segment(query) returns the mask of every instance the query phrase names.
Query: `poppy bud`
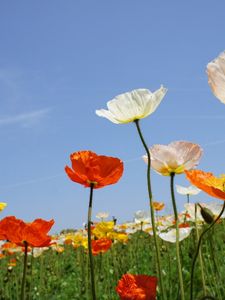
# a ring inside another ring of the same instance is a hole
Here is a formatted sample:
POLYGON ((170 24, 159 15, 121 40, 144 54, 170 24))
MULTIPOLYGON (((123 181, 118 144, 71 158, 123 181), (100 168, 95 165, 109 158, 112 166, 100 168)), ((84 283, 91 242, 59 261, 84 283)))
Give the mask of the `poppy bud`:
POLYGON ((117 220, 113 215, 112 219, 113 218, 114 225, 116 225, 117 221, 117 220))
POLYGON ((204 220, 207 224, 211 224, 214 220, 214 216, 212 212, 208 208, 204 207, 202 207, 198 202, 198 204, 200 208, 200 212, 204 220))

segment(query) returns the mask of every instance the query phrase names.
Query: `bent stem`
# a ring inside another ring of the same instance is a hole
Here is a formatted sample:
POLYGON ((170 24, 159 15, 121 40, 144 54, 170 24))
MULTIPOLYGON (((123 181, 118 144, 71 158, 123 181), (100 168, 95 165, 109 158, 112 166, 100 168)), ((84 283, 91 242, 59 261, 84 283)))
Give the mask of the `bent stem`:
POLYGON ((21 288, 21 293, 20 300, 24 300, 25 298, 25 291, 26 281, 27 265, 27 256, 28 248, 28 244, 25 240, 24 243, 24 259, 23 274, 21 288))
MULTIPOLYGON (((193 286, 194 274, 195 264, 197 260, 198 255, 200 250, 201 243, 204 235, 213 227, 220 218, 222 215, 225 209, 225 201, 222 208, 222 209, 220 213, 216 219, 201 233, 198 243, 195 255, 193 259, 191 273, 190 293, 190 300, 193 300, 193 286)), ((210 300, 210 296, 207 296, 210 300)))
POLYGON ((174 181, 175 173, 171 173, 170 176, 170 181, 171 195, 173 207, 175 221, 176 231, 176 252, 178 271, 179 280, 181 300, 185 300, 184 291, 183 279, 181 262, 180 254, 179 235, 179 223, 177 210, 175 198, 174 189, 174 181))
POLYGON ((91 183, 90 186, 90 196, 89 200, 88 217, 88 250, 90 265, 91 284, 92 298, 94 300, 96 300, 95 284, 94 269, 93 257, 92 253, 91 236, 91 223, 92 209, 92 205, 93 193, 94 183, 91 183))
POLYGON ((150 170, 151 168, 151 159, 150 152, 142 134, 139 123, 139 119, 134 121, 135 124, 140 138, 147 154, 148 161, 147 168, 147 180, 148 192, 150 204, 150 208, 151 218, 153 233, 154 242, 156 250, 157 270, 158 275, 159 279, 160 293, 161 291, 162 300, 166 299, 165 298, 164 288, 162 278, 162 273, 160 257, 160 252, 157 237, 156 229, 154 212, 153 201, 151 186, 150 170))

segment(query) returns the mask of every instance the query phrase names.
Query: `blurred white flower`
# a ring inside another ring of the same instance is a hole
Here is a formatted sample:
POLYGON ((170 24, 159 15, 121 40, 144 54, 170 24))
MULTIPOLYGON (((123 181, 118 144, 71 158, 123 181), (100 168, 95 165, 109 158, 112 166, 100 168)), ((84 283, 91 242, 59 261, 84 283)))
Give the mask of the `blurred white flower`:
MULTIPOLYGON (((151 164, 153 169, 158 173, 165 176, 169 176, 172 173, 181 174, 186 170, 190 170, 198 164, 201 157, 203 151, 199 145, 190 142, 184 141, 176 141, 166 145, 155 145, 150 149, 151 159, 151 164)), ((147 164, 148 161, 147 154, 142 157, 147 164)))
POLYGON ((135 223, 139 223, 144 222, 150 223, 150 216, 149 212, 144 211, 142 210, 138 210, 136 213, 135 211, 134 218, 135 223))
MULTIPOLYGON (((190 221, 195 222, 195 204, 193 203, 186 203, 184 204, 185 210, 186 211, 182 213, 186 214, 184 213, 188 214, 187 220, 190 221)), ((199 222, 204 222, 204 219, 203 219, 200 211, 200 207, 197 205, 196 217, 196 221, 199 222)), ((205 204, 202 203, 201 204, 204 208, 205 204)))
POLYGON ((209 63, 208 62, 206 73, 207 71, 208 78, 208 82, 211 88, 213 93, 221 102, 225 104, 225 51, 224 51, 215 59, 209 63))
MULTIPOLYGON (((215 217, 216 218, 220 213, 222 209, 223 206, 224 205, 217 202, 212 202, 210 203, 205 204, 205 207, 211 210, 215 217)), ((221 218, 225 218, 225 213, 224 211, 221 217, 221 218)))
POLYGON ((163 226, 168 227, 173 225, 174 219, 174 215, 168 215, 164 216, 161 216, 160 220, 163 226))
POLYGON ((153 93, 146 89, 138 89, 118 95, 113 99, 107 103, 108 110, 102 109, 96 110, 96 114, 101 117, 105 117, 112 122, 118 124, 129 123, 139 119, 145 118, 146 117, 154 112, 167 92, 167 89, 162 86, 158 90, 153 93))
MULTIPOLYGON (((35 258, 40 256, 44 253, 43 252, 48 250, 49 248, 48 247, 44 247, 40 248, 35 247, 34 249, 33 247, 33 257, 35 257, 35 258)), ((32 252, 28 252, 28 254, 32 255, 32 252)))
POLYGON ((109 213, 107 212, 99 212, 98 214, 97 212, 96 218, 103 220, 108 218, 109 217, 109 213))
POLYGON ((179 185, 176 185, 177 194, 178 193, 184 195, 196 195, 200 193, 202 191, 196 187, 192 185, 188 187, 184 187, 179 185))
POLYGON ((115 225, 114 229, 118 232, 126 232, 128 234, 132 234, 139 230, 140 230, 139 225, 137 227, 137 224, 133 222, 127 222, 119 225, 115 225))
MULTIPOLYGON (((175 243, 176 243, 176 229, 172 229, 167 232, 161 233, 158 234, 160 238, 168 242, 175 243)), ((192 228, 190 227, 186 228, 179 228, 179 241, 181 241, 188 237, 190 235, 192 228)))

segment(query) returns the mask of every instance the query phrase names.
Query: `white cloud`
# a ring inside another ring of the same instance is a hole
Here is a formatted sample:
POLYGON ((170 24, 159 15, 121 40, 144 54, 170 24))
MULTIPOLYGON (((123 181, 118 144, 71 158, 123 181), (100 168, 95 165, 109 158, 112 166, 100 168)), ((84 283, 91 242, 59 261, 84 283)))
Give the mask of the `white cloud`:
POLYGON ((44 109, 33 111, 26 113, 19 114, 12 116, 3 117, 1 118, 0 116, 0 126, 4 126, 14 124, 20 124, 24 126, 29 126, 39 121, 50 112, 50 108, 46 108, 44 109))

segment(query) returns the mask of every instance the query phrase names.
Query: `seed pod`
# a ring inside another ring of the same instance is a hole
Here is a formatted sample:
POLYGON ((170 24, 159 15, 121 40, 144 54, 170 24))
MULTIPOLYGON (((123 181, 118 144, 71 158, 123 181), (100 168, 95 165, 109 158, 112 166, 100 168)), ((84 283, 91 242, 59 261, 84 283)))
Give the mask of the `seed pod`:
POLYGON ((204 220, 207 224, 211 224, 214 220, 214 213, 213 215, 212 211, 205 207, 202 207, 198 202, 198 204, 200 208, 200 212, 204 220))

